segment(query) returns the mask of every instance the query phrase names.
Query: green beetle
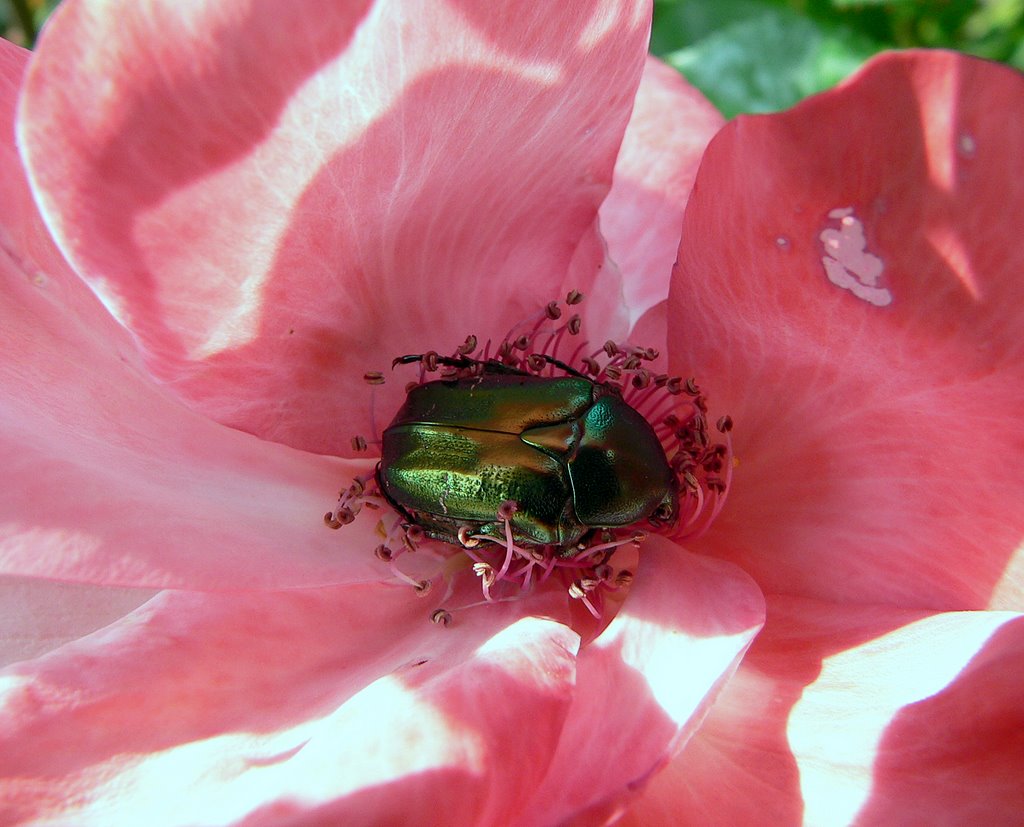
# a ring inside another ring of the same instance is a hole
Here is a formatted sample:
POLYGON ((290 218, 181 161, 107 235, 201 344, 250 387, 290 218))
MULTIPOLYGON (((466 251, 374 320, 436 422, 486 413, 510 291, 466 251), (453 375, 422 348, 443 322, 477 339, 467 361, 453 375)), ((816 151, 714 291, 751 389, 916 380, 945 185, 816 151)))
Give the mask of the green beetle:
MULTIPOLYGON (((565 376, 536 376, 493 361, 482 362, 459 357, 438 359, 438 363, 475 370, 476 376, 433 381, 414 386, 382 437, 382 452, 376 475, 380 492, 406 519, 432 538, 458 545, 460 530, 504 539, 506 528, 497 511, 510 500, 517 505, 509 520, 515 541, 524 545, 551 545, 561 556, 573 555, 596 529, 625 527, 647 518, 657 525, 673 522, 678 508, 678 483, 654 430, 644 417, 624 401, 616 386, 595 381, 550 357, 545 360, 567 372, 565 376)), ((419 361, 418 355, 396 358, 395 364, 419 361)))

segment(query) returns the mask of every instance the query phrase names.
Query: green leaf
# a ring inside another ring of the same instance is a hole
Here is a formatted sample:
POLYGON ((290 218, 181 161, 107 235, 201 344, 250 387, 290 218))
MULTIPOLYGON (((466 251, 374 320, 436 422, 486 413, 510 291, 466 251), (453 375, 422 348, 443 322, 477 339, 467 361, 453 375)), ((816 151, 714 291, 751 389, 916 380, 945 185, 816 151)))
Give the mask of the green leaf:
POLYGON ((864 61, 883 47, 846 28, 802 17, 784 8, 762 7, 756 16, 730 24, 685 48, 666 55, 665 59, 680 71, 728 118, 740 113, 767 112, 788 108, 809 95, 830 88, 857 69, 864 61))
POLYGON ((919 0, 830 0, 832 6, 836 8, 859 8, 865 6, 875 5, 882 6, 911 6, 919 2, 919 0))
POLYGON ((693 43, 730 24, 744 20, 762 13, 766 5, 765 0, 655 0, 650 50, 653 54, 661 56, 693 43))

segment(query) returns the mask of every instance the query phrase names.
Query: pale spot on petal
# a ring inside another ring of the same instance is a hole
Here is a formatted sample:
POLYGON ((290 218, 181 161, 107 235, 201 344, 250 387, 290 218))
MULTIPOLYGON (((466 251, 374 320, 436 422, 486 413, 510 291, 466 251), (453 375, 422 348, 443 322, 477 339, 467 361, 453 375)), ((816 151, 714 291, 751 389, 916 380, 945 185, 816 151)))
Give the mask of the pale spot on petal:
POLYGON ((962 133, 959 137, 957 144, 957 149, 962 158, 968 159, 973 158, 977 150, 977 143, 973 136, 967 133, 962 133))
POLYGON ((881 259, 866 251, 866 241, 862 222, 854 216, 852 208, 838 208, 830 211, 828 217, 839 222, 839 228, 830 227, 818 234, 825 251, 822 262, 829 280, 838 287, 848 290, 860 299, 879 307, 890 305, 893 296, 889 290, 878 285, 884 266, 881 259))

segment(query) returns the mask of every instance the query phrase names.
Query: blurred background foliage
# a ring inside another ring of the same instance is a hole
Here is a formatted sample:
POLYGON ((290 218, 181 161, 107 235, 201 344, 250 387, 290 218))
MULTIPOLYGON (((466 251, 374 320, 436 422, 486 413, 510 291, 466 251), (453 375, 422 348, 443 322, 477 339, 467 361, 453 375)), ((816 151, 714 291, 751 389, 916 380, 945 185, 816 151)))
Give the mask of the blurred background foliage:
MULTIPOLYGON (((808 95, 835 85, 874 53, 889 48, 933 47, 954 49, 1006 63, 1024 71, 1024 0, 654 0, 655 14, 651 50, 677 68, 728 117, 743 112, 764 112, 787 108, 808 95)), ((60 0, 0 0, 0 30, 4 37, 31 48, 38 31, 60 0)))
POLYGON ((953 49, 1007 63, 1024 71, 1024 0, 737 0, 656 0, 651 50, 677 68, 728 117, 743 112, 765 112, 786 108, 809 95, 835 85, 876 52, 890 48, 932 47, 953 49))

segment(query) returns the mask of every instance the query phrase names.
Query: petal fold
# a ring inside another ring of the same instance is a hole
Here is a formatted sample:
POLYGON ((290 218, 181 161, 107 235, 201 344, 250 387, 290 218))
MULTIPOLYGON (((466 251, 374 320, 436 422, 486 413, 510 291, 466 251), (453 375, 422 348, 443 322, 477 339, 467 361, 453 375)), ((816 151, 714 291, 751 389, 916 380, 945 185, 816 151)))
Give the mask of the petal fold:
POLYGON ((542 777, 570 706, 579 638, 560 622, 536 617, 556 608, 543 602, 463 611, 450 629, 429 622, 431 605, 402 587, 365 586, 231 596, 165 592, 121 622, 39 659, 1 672, 0 767, 4 823, 111 825, 342 823, 437 824, 440 812, 453 823, 506 825, 515 806, 542 777))
POLYGON ((639 569, 627 600, 606 631, 581 651, 572 708, 551 766, 531 805, 515 823, 521 825, 564 823, 574 818, 593 823, 618 811, 683 745, 696 729, 764 622, 764 599, 753 582, 733 565, 689 554, 665 538, 651 536, 643 545, 639 569))
POLYGON ((935 614, 877 606, 854 607, 798 598, 769 597, 769 621, 699 731, 633 807, 623 824, 852 823, 1012 823, 1024 804, 1018 773, 1024 757, 1024 716, 1019 705, 1019 686, 1024 673, 1024 617, 1010 612, 960 612, 935 614))
MULTIPOLYGON (((600 210, 601 231, 607 242, 610 257, 622 272, 624 297, 628 309, 630 330, 644 313, 667 298, 672 269, 677 256, 684 209, 705 147, 725 120, 695 88, 689 85, 677 71, 653 57, 648 57, 624 139, 616 162, 613 185, 600 210)), ((661 348, 664 342, 648 342, 661 348)))

